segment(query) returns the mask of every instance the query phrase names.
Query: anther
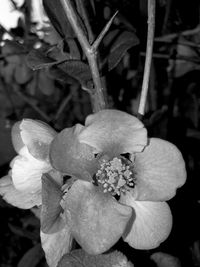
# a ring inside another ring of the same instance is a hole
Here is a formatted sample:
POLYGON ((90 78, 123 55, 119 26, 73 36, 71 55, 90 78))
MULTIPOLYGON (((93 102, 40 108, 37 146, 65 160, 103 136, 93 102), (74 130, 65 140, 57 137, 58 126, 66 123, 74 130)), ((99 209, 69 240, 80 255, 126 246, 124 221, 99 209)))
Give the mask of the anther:
POLYGON ((103 192, 105 193, 110 192, 113 196, 117 195, 120 196, 120 194, 126 192, 127 189, 128 191, 130 187, 134 187, 134 182, 135 180, 133 176, 133 172, 130 169, 130 165, 127 164, 127 160, 123 158, 119 158, 115 157, 110 161, 103 159, 99 162, 101 163, 100 168, 97 172, 96 175, 96 179, 99 185, 103 186, 103 192))

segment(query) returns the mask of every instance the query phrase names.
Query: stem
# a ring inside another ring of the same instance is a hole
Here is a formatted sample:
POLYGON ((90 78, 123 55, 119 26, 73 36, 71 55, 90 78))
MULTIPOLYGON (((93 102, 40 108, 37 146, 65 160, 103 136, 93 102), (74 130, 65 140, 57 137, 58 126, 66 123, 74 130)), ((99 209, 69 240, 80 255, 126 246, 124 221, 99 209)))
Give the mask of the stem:
POLYGON ((14 86, 14 93, 16 94, 25 102, 35 110, 42 118, 48 122, 51 122, 51 118, 43 111, 36 105, 32 102, 31 101, 31 100, 20 91, 18 86, 14 86))
POLYGON ((143 116, 145 112, 145 106, 147 97, 149 80, 151 64, 153 48, 154 33, 155 25, 155 0, 148 0, 148 29, 147 40, 146 55, 144 73, 143 80, 142 89, 139 106, 138 111, 138 116, 143 116))
POLYGON ((97 48, 96 46, 94 50, 94 47, 90 45, 80 25, 79 24, 76 14, 69 0, 60 0, 67 17, 75 33, 84 52, 87 58, 90 67, 93 80, 94 84, 94 92, 91 92, 93 101, 92 100, 93 110, 94 112, 98 112, 106 107, 106 104, 103 92, 103 87, 101 82, 100 75, 97 63, 97 48))

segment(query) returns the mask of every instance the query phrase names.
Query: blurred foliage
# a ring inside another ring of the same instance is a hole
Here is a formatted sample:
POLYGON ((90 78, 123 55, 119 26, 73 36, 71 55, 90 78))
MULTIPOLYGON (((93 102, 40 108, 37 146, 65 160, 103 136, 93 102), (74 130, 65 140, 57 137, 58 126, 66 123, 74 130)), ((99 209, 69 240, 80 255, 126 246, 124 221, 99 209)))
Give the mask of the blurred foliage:
MULTIPOLYGON (((174 219, 174 225, 170 236, 167 241, 154 251, 135 251, 126 244, 119 241, 115 248, 125 254, 136 266, 169 266, 167 261, 173 261, 175 266, 200 266, 200 236, 198 215, 200 211, 200 183, 199 179, 200 165, 200 114, 199 110, 200 98, 200 37, 199 14, 200 6, 198 0, 186 1, 158 0, 156 10, 156 33, 148 99, 144 121, 150 135, 169 140, 177 145, 184 155, 188 171, 188 179, 186 185, 170 203, 174 219)), ((11 144, 10 130, 13 123, 25 117, 43 120, 58 130, 78 122, 83 122, 85 118, 91 111, 90 97, 86 89, 93 88, 90 70, 85 56, 66 18, 59 1, 43 1, 45 10, 50 19, 51 23, 45 23, 39 28, 37 23, 33 21, 31 1, 26 0, 22 6, 18 6, 15 2, 10 0, 15 8, 22 14, 16 27, 9 30, 0 25, 0 163, 1 176, 5 175, 9 168, 9 162, 15 154, 11 144)), ((79 21, 91 44, 117 9, 119 12, 99 48, 99 65, 103 81, 107 88, 109 106, 126 111, 132 114, 137 114, 138 105, 143 73, 143 66, 145 55, 147 19, 147 0, 86 0, 82 1, 73 0, 79 17, 79 21)), ((11 207, 0 199, 1 217, 0 240, 0 267, 14 266, 23 267, 46 266, 42 250, 39 241, 39 222, 32 211, 24 211, 11 207)))

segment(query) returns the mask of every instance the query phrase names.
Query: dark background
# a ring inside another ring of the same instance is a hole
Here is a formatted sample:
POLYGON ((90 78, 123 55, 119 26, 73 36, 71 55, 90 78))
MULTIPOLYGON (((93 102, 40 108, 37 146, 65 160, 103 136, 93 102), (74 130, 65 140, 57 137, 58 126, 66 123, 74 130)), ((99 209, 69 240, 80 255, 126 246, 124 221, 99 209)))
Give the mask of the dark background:
MULTIPOLYGON (((159 248, 149 251, 136 251, 120 240, 114 248, 123 252, 136 266, 157 266, 150 258, 155 252, 163 252, 175 257, 179 260, 179 265, 168 264, 159 266, 180 266, 187 267, 200 266, 200 176, 200 115, 199 111, 200 97, 200 6, 199 0, 158 0, 156 7, 156 21, 154 50, 146 112, 143 121, 148 130, 150 136, 158 137, 171 141, 180 149, 186 162, 188 177, 186 183, 169 202, 173 215, 174 222, 172 231, 169 237, 159 248)), ((86 81, 85 67, 77 66, 84 74, 82 79, 77 78, 77 68, 73 67, 73 73, 57 65, 49 69, 43 68, 33 71, 30 67, 33 62, 32 58, 27 61, 27 54, 39 45, 41 51, 59 60, 64 53, 72 52, 69 43, 63 42, 63 30, 58 25, 56 34, 52 27, 45 27, 38 32, 37 23, 32 21, 32 10, 31 1, 25 1, 21 7, 11 1, 14 9, 18 9, 24 17, 19 20, 17 26, 9 30, 0 25, 0 173, 1 177, 7 174, 10 160, 15 156, 10 137, 10 131, 12 126, 16 121, 26 117, 43 120, 59 131, 78 122, 83 123, 85 118, 92 110, 88 93, 80 88, 86 81), (5 40, 6 32, 10 40, 5 40)), ((115 11, 120 10, 109 32, 119 31, 118 36, 122 33, 127 31, 132 33, 131 37, 120 37, 119 41, 125 44, 123 55, 116 64, 109 70, 108 58, 114 44, 111 34, 106 36, 99 48, 101 73, 106 86, 109 106, 136 115, 138 106, 143 74, 145 54, 147 25, 147 1, 125 0, 115 0, 105 1, 84 1, 94 36, 97 35, 115 11), (96 14, 91 7, 91 2, 95 5, 96 14), (135 44, 127 45, 130 40, 135 44)), ((39 242, 39 222, 32 211, 16 209, 0 199, 0 267, 24 267, 45 266, 45 260, 39 242)), ((79 59, 86 64, 86 60, 76 39, 77 48, 76 57, 79 51, 79 59)), ((55 18, 53 23, 55 28, 55 18)))

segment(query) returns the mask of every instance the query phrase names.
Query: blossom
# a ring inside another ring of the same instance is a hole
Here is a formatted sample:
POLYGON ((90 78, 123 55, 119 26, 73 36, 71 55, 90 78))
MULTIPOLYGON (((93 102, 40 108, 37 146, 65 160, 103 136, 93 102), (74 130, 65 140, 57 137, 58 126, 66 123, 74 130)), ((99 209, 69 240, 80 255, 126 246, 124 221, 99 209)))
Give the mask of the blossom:
POLYGON ((34 120, 28 119, 23 119, 23 120, 14 124, 11 134, 12 138, 12 142, 15 149, 18 154, 11 162, 10 165, 11 169, 8 174, 4 177, 0 179, 0 193, 7 202, 17 207, 27 209, 32 207, 36 205, 41 205, 41 180, 42 174, 52 171, 52 167, 49 161, 49 146, 51 142, 57 133, 49 126, 42 122, 34 120))
POLYGON ((185 183, 186 177, 185 165, 181 153, 172 143, 156 138, 147 139, 147 132, 142 123, 132 115, 116 110, 103 110, 86 118, 85 126, 78 124, 73 127, 64 129, 55 137, 50 146, 50 161, 53 167, 59 171, 72 177, 73 182, 62 187, 63 196, 60 203, 63 210, 61 216, 65 221, 67 229, 84 250, 90 254, 100 254, 112 247, 121 237, 132 247, 138 249, 151 249, 156 247, 168 237, 172 226, 172 217, 170 209, 166 201, 173 197, 177 189, 185 183))

